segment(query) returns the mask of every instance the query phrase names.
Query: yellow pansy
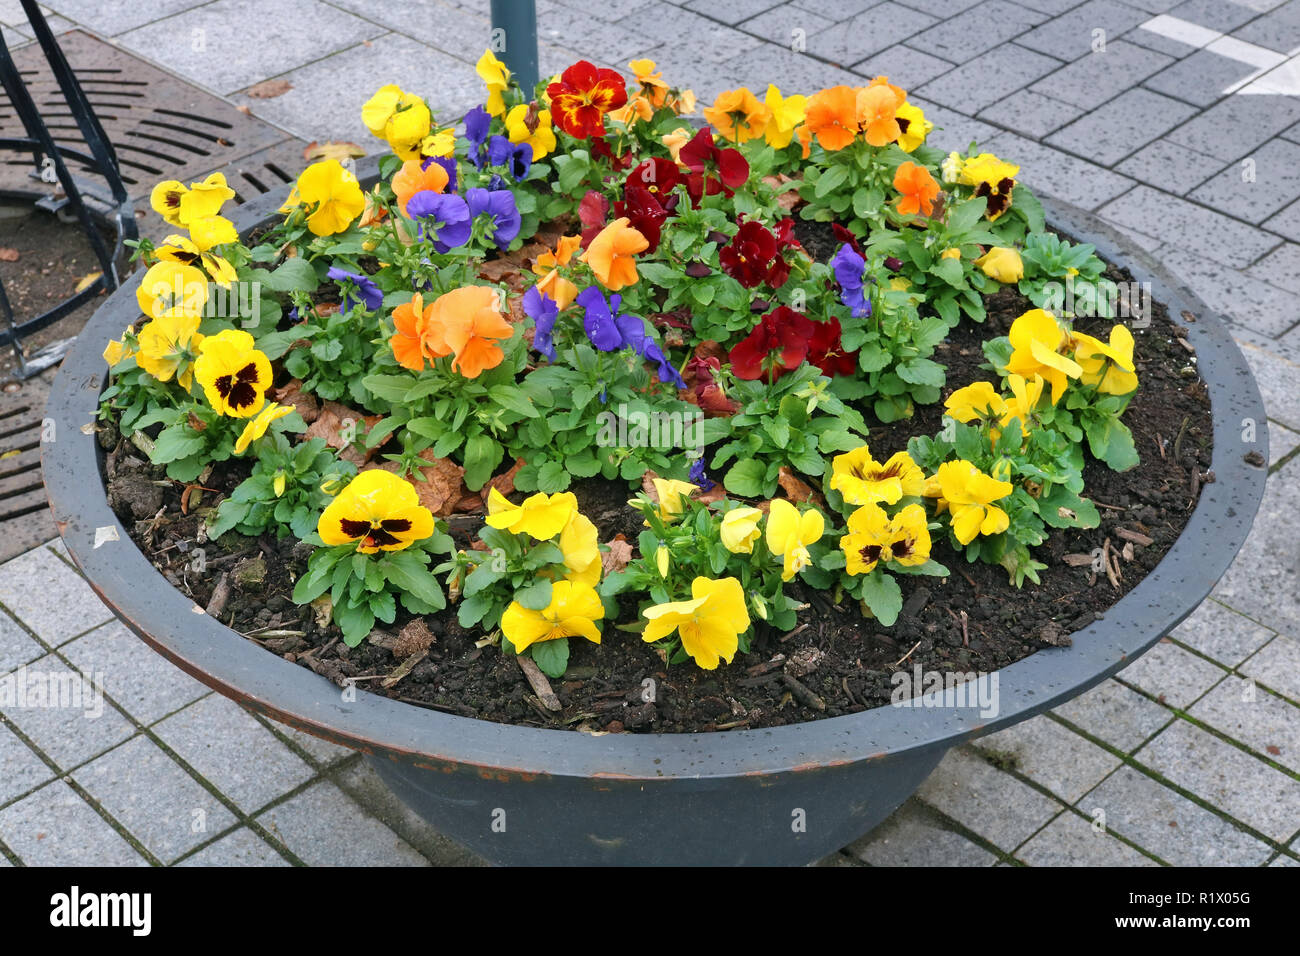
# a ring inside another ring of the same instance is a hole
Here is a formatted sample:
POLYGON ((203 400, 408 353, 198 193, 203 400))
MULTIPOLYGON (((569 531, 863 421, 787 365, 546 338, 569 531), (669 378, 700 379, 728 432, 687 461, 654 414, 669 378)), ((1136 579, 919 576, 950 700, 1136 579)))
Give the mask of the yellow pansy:
POLYGON ((325 509, 318 521, 318 532, 325 545, 334 546, 355 542, 359 553, 374 553, 378 551, 398 551, 430 536, 436 527, 431 512, 419 503, 418 493, 410 482, 386 471, 372 469, 360 473, 343 489, 325 509))
POLYGON ((175 377, 179 385, 188 392, 193 380, 193 365, 204 337, 197 332, 201 318, 197 315, 169 315, 154 320, 145 325, 138 334, 138 351, 135 356, 137 364, 147 373, 160 381, 168 381, 175 377))
POLYGON ((1005 531, 1009 524, 1008 514, 993 503, 1012 493, 1013 487, 1010 483, 998 480, 985 474, 969 461, 959 459, 943 463, 937 470, 932 482, 928 483, 925 490, 927 496, 941 498, 941 504, 951 512, 951 525, 955 536, 962 545, 966 545, 980 535, 994 535, 1005 531))
POLYGON ((601 631, 596 622, 605 618, 602 601, 591 584, 575 581, 559 581, 552 585, 551 600, 547 607, 539 611, 529 609, 513 601, 503 614, 501 620, 501 631, 519 653, 536 643, 578 636, 597 644, 601 643, 601 631))
MULTIPOLYGON (((268 404, 245 426, 234 447, 234 454, 242 454, 250 445, 254 441, 264 436, 271 423, 290 414, 294 411, 294 407, 290 405, 283 405, 273 402, 268 404)), ((284 478, 280 475, 281 490, 276 492, 278 497, 282 492, 284 478)))
POLYGON ((1029 378, 1037 374, 1051 385, 1051 400, 1053 405, 1057 404, 1067 385, 1068 379, 1080 377, 1082 370, 1078 363, 1063 354, 1062 350, 1069 346, 1070 336, 1049 312, 1041 309, 1034 309, 1024 313, 1013 322, 1008 334, 1013 351, 1007 363, 1007 372, 1029 378))
POLYGON ((587 517, 575 510, 560 533, 559 545, 567 571, 566 579, 594 586, 599 582, 602 570, 597 528, 587 517))
POLYGON ((430 132, 432 117, 428 106, 419 96, 405 92, 399 87, 391 84, 382 87, 362 106, 362 120, 373 135, 386 140, 395 153, 404 160, 419 158, 421 145, 430 132))
POLYGON ((807 98, 798 94, 784 97, 778 87, 769 83, 764 101, 770 117, 764 133, 767 144, 776 149, 782 149, 789 145, 793 137, 795 129, 804 120, 807 98))
POLYGON ((887 504, 897 503, 902 497, 919 495, 924 482, 924 474, 906 452, 895 453, 884 464, 878 463, 873 459, 867 445, 833 458, 830 488, 840 492, 847 504, 856 505, 881 502, 887 504))
POLYGON ((925 509, 916 503, 905 507, 890 519, 889 534, 888 560, 903 566, 919 566, 929 560, 932 543, 925 509))
POLYGON ((316 236, 332 235, 345 231, 365 210, 365 196, 355 176, 336 160, 327 160, 309 165, 298 178, 295 190, 297 201, 310 208, 306 221, 310 230, 316 236))
POLYGON ((659 572, 660 576, 666 579, 668 575, 670 567, 670 553, 668 548, 664 545, 660 545, 656 550, 655 561, 656 559, 656 567, 659 572))
POLYGON ((137 302, 142 312, 149 318, 200 317, 208 298, 208 278, 203 272, 191 265, 165 260, 156 263, 147 270, 136 290, 137 302))
POLYGON ((232 222, 220 216, 210 216, 192 220, 189 224, 190 235, 188 239, 178 235, 170 235, 164 240, 165 245, 157 248, 156 253, 160 259, 203 268, 211 279, 227 289, 237 277, 237 271, 225 258, 209 251, 217 246, 238 241, 238 235, 232 222))
POLYGON ((751 554, 754 544, 760 537, 759 524, 762 518, 762 512, 756 508, 742 506, 729 511, 723 516, 719 531, 722 542, 729 552, 751 554))
POLYGON ((991 420, 1000 418, 1006 409, 1006 402, 990 382, 980 381, 954 391, 945 402, 945 413, 960 422, 966 423, 976 419, 991 420))
POLYGON ((681 639, 682 648, 702 669, 715 670, 720 660, 731 662, 738 648, 738 636, 750 627, 750 619, 742 586, 736 578, 730 577, 714 580, 698 576, 691 584, 692 600, 660 604, 646 609, 643 613, 647 620, 643 638, 648 644, 664 639, 676 631, 681 639))
POLYGON ((976 197, 986 198, 986 216, 991 221, 998 219, 1011 205, 1016 176, 1020 167, 1004 161, 989 153, 981 153, 975 157, 963 160, 958 181, 974 188, 976 197))
POLYGON ((1137 389, 1138 383, 1133 357, 1135 340, 1128 328, 1120 323, 1111 328, 1108 344, 1082 333, 1075 333, 1071 336, 1074 343, 1074 358, 1083 370, 1079 380, 1084 384, 1095 386, 1102 393, 1116 395, 1126 395, 1137 389))
POLYGON ((699 490, 697 486, 688 482, 672 479, 666 479, 655 477, 653 483, 658 501, 657 509, 659 516, 664 522, 672 522, 680 516, 685 507, 685 499, 695 492, 699 490))
POLYGON ((1010 247, 993 247, 982 256, 976 259, 974 264, 983 271, 986 276, 1004 284, 1017 283, 1024 277, 1024 267, 1019 251, 1010 247))
POLYGON ((518 104, 510 109, 505 118, 506 133, 512 143, 527 143, 532 147, 532 161, 540 160, 556 149, 556 142, 550 109, 537 109, 536 104, 518 104))
POLYGON ((847 523, 847 533, 840 537, 840 546, 845 556, 845 572, 850 575, 869 574, 883 558, 887 561, 890 542, 890 521, 888 515, 879 505, 873 503, 857 508, 849 517, 847 523))
POLYGON ((509 83, 510 71, 493 53, 490 49, 486 49, 476 64, 476 71, 487 87, 488 95, 485 107, 491 116, 500 116, 506 111, 503 95, 509 83))
POLYGON ((430 133, 420 142, 418 150, 421 157, 447 158, 453 155, 455 147, 455 131, 451 129, 442 129, 430 133))
POLYGON ((549 495, 539 492, 527 498, 518 506, 511 502, 494 486, 489 495, 486 523, 493 528, 507 530, 516 535, 525 533, 540 541, 549 540, 562 531, 577 512, 577 501, 573 493, 566 492, 549 495))
POLYGON ((1000 422, 1004 426, 1014 418, 1020 421, 1022 434, 1027 434, 1030 429, 1033 414, 1041 398, 1045 383, 1040 375, 1035 375, 1029 380, 1017 374, 1008 375, 1008 384, 1014 396, 1006 401, 1000 422))
POLYGON ((923 144, 929 132, 933 129, 933 125, 925 116, 923 110, 911 103, 904 102, 895 112, 895 119, 901 132, 897 140, 898 145, 905 151, 910 153, 923 144))
POLYGON ((720 93, 712 106, 703 111, 704 118, 717 129, 724 139, 734 143, 743 143, 763 136, 771 117, 769 110, 748 88, 740 88, 720 93))
POLYGON ((199 354, 194 364, 194 376, 202 387, 209 404, 222 415, 246 419, 256 414, 263 406, 266 392, 272 382, 272 370, 266 355, 256 348, 253 337, 243 330, 228 329, 204 339, 199 348, 199 354))
POLYGON ((104 360, 111 368, 135 355, 138 347, 138 340, 135 334, 128 329, 119 339, 109 341, 102 354, 104 360))
POLYGON ((819 540, 824 530, 824 520, 820 512, 813 507, 801 515, 794 505, 783 499, 774 499, 771 503, 766 528, 766 543, 772 554, 784 557, 782 579, 789 581, 797 573, 812 564, 807 547, 819 540))

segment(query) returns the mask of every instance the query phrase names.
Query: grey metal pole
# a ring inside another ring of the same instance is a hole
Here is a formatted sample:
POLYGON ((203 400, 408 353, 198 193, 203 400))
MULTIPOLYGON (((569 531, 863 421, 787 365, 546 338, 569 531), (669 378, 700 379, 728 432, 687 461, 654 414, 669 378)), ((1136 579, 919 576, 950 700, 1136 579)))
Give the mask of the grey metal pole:
POLYGON ((522 89, 530 96, 539 78, 537 32, 535 0, 491 0, 492 41, 491 48, 505 63, 522 89))

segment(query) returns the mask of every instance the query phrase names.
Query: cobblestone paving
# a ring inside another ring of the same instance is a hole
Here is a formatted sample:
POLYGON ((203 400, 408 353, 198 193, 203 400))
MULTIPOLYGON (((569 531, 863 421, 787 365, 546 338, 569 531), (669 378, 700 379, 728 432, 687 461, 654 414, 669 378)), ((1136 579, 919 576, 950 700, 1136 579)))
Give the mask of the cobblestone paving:
MULTIPOLYGON (((788 93, 888 73, 936 120, 935 144, 962 149, 973 138, 1022 165, 1030 186, 1100 214, 1151 251, 1229 319, 1265 395, 1272 455, 1266 498, 1248 544, 1209 600, 1140 662, 1059 709, 951 752, 917 794, 881 827, 825 862, 852 865, 1300 865, 1300 466, 1300 311, 1300 58, 1300 0, 690 0, 538 0, 542 70, 555 71, 580 55, 617 68, 638 55, 656 58, 669 80, 694 87, 703 101, 741 83, 761 88, 774 78, 788 93)), ((5 704, 0 711, 0 864, 455 864, 475 861, 401 808, 355 754, 253 717, 175 670, 112 620, 54 542, 0 565, 0 675, 17 670, 103 677, 106 698, 95 721, 74 710, 5 704)), ((150 4, 49 0, 54 29, 88 28, 306 138, 369 139, 358 119, 360 104, 381 81, 409 85, 452 119, 482 95, 472 65, 487 38, 489 0, 332 0, 157 0, 150 4), (248 88, 269 78, 286 78, 294 89, 270 100, 247 95, 248 88), (258 30, 228 29, 255 15, 258 30)), ((0 25, 22 37, 26 27, 16 0, 0 0, 0 25)))

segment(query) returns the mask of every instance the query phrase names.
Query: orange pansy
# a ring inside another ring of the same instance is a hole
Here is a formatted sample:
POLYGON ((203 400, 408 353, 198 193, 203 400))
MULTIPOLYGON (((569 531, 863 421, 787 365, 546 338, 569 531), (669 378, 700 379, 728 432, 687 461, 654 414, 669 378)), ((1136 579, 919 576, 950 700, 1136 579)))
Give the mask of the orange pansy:
POLYGON ((416 293, 410 302, 397 306, 392 314, 396 330, 390 341, 394 356, 403 367, 418 372, 425 368, 425 360, 447 355, 449 351, 439 335, 435 335, 431 343, 429 335, 434 305, 424 307, 421 294, 416 293))
POLYGON ((467 286, 447 292, 438 298, 430 308, 429 319, 430 336, 455 356, 451 367, 467 378, 476 378, 482 371, 496 367, 505 355, 497 342, 512 337, 513 329, 500 312, 500 293, 496 289, 484 286, 467 286))
POLYGON ((402 214, 407 215, 407 203, 415 193, 426 190, 441 194, 449 182, 449 176, 445 169, 437 163, 430 163, 428 168, 422 169, 420 160, 407 160, 392 178, 392 187, 402 214))
POLYGON ((531 271, 542 277, 537 283, 538 289, 556 302, 560 310, 567 308, 578 294, 578 289, 573 283, 558 274, 558 268, 567 265, 575 252, 581 247, 581 236, 564 236, 559 239, 555 252, 544 252, 534 260, 531 271))
MULTIPOLYGON (((817 92, 809 98, 806 109, 804 126, 810 134, 815 136, 819 144, 826 150, 837 151, 846 147, 852 143, 858 131, 857 93, 851 86, 839 85, 817 92)), ((805 135, 799 131, 800 141, 805 141, 805 135)))
POLYGON ((858 123, 868 144, 875 147, 882 147, 894 141, 901 136, 901 130, 896 119, 896 111, 903 101, 895 92, 895 88, 887 84, 869 86, 858 90, 856 96, 856 112, 858 123))
POLYGON ((639 281, 634 256, 648 248, 648 241, 640 232, 629 225, 630 220, 625 216, 610 223, 594 238, 581 258, 592 270, 600 282, 610 291, 616 291, 639 281))
POLYGON ((940 193, 940 187, 926 168, 908 161, 899 165, 892 184, 902 195, 897 208, 901 215, 913 215, 919 213, 928 216, 932 213, 934 201, 940 193))

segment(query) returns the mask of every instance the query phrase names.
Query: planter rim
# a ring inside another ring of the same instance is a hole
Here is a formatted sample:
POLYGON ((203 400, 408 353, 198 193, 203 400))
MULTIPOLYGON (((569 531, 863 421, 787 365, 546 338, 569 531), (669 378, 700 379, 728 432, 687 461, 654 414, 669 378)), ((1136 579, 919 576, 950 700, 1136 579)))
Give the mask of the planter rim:
MULTIPOLYGON (((985 718, 977 708, 883 706, 860 713, 764 729, 678 734, 589 734, 495 723, 411 705, 356 689, 352 700, 326 678, 274 655, 209 616, 154 569, 108 506, 95 436, 90 430, 107 374, 101 347, 140 316, 134 299, 139 270, 96 311, 64 360, 46 409, 57 439, 42 443, 43 468, 54 519, 70 554, 101 598, 130 629, 185 672, 246 706, 288 725, 366 753, 448 771, 468 768, 500 780, 515 776, 602 777, 646 781, 806 771, 952 746, 1023 720, 1083 692, 1124 667, 1175 627, 1208 595, 1246 539, 1263 494, 1267 470, 1243 461, 1250 450, 1268 457, 1264 404, 1250 371, 1220 317, 1146 253, 1085 211, 1042 197, 1049 223, 1097 247, 1098 254, 1151 285, 1151 297, 1184 318, 1209 392, 1214 431, 1213 482, 1206 484, 1186 528, 1156 567, 1101 618, 1074 634, 1071 647, 1042 649, 998 671, 998 713, 985 718), (1241 438, 1245 419, 1254 419, 1258 439, 1248 446, 1241 438)), ((241 235, 273 215, 281 200, 276 192, 245 203, 231 215, 241 235)), ((375 175, 374 162, 362 165, 362 179, 375 175)))

